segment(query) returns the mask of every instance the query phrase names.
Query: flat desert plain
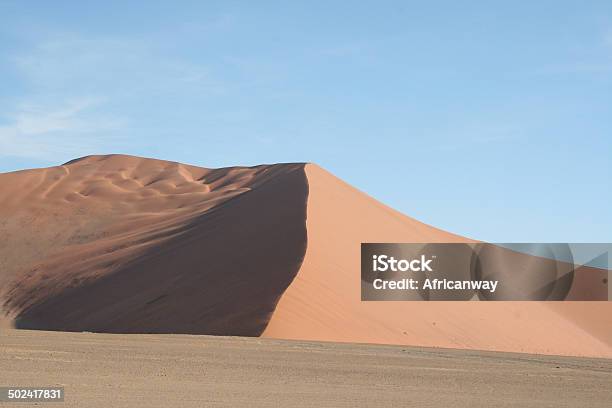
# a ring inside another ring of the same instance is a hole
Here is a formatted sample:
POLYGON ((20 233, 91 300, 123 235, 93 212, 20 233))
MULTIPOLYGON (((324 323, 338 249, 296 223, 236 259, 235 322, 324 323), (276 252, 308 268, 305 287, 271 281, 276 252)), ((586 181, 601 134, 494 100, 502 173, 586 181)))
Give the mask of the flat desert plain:
POLYGON ((526 354, 359 344, 295 341, 254 338, 192 335, 71 333, 19 330, 3 330, 0 336, 0 385, 65 386, 65 402, 50 405, 73 407, 210 407, 222 406, 277 407, 325 406, 344 407, 368 406, 387 407, 415 406, 422 407, 610 407, 612 403, 612 360, 604 359, 540 356, 526 354))

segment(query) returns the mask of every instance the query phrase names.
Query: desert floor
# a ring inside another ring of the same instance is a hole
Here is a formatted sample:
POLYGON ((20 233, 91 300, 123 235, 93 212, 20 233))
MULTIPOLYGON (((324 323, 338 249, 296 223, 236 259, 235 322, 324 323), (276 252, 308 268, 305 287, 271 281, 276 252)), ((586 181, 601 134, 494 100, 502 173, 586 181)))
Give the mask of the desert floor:
POLYGON ((612 360, 529 355, 523 354, 415 348, 410 347, 289 341, 253 338, 180 335, 120 335, 89 333, 69 333, 17 330, 3 330, 0 334, 0 385, 21 386, 65 386, 65 402, 51 405, 100 407, 243 406, 329 406, 337 407, 376 406, 474 407, 479 406, 564 407, 612 407, 612 360))

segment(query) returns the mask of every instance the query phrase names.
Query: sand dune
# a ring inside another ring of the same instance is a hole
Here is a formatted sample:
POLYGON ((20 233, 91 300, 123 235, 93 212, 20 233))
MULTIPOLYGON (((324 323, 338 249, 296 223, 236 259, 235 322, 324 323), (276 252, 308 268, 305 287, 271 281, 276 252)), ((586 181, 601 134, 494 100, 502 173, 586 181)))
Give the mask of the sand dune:
POLYGON ((260 336, 276 338, 380 343, 570 355, 612 357, 611 303, 463 302, 360 302, 359 246, 361 242, 453 242, 469 240, 428 226, 394 211, 314 165, 284 164, 246 168, 206 169, 169 162, 118 155, 85 157, 54 168, 0 174, 0 293, 7 318, 20 328, 127 333, 188 333, 260 336))
POLYGON ((278 299, 297 273, 306 246, 305 213, 307 186, 302 165, 281 165, 209 170, 173 163, 123 156, 90 157, 55 168, 12 173, 1 176, 2 194, 0 201, 3 218, 11 223, 3 225, 3 270, 5 308, 15 320, 15 327, 75 331, 235 334, 256 336, 262 332, 278 299))
POLYGON ((281 338, 398 344, 583 356, 612 356, 612 303, 606 302, 360 302, 359 261, 360 242, 465 242, 467 239, 436 229, 407 217, 379 203, 315 165, 306 165, 306 174, 310 185, 307 214, 308 248, 300 272, 283 296, 263 336, 281 338))

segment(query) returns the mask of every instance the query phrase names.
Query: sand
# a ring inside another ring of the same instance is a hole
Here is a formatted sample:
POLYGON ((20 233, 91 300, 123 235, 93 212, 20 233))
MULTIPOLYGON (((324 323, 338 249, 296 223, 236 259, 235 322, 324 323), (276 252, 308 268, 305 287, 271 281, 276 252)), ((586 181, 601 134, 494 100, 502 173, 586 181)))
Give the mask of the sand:
POLYGON ((382 204, 313 164, 293 164, 207 169, 177 163, 120 155, 86 157, 57 167, 0 174, 0 298, 4 313, 4 326, 11 324, 19 328, 117 333, 177 333, 258 336, 265 338, 391 344, 576 356, 612 357, 612 307, 610 302, 577 302, 555 303, 523 302, 360 302, 359 246, 361 242, 465 242, 469 239, 423 224, 382 204))
POLYGON ((74 331, 96 331, 120 333, 196 333, 257 336, 262 332, 278 300, 297 272, 306 248, 305 212, 307 189, 302 165, 294 164, 211 170, 154 160, 114 155, 88 157, 59 167, 0 175, 0 212, 7 221, 2 228, 2 278, 6 288, 1 296, 17 327, 74 331))
POLYGON ((538 356, 519 354, 416 348, 396 346, 343 344, 274 340, 254 338, 175 335, 125 335, 51 332, 19 330, 0 332, 0 385, 65 386, 65 403, 56 405, 70 407, 234 407, 238 406, 261 407, 401 407, 405 406, 469 408, 483 406, 510 407, 609 407, 612 402, 612 360, 538 356))
POLYGON ((360 263, 360 242, 468 242, 466 238, 451 234, 421 223, 385 206, 340 180, 316 165, 306 165, 306 173, 310 186, 307 212, 308 248, 301 268, 295 279, 281 299, 263 336, 276 338, 417 345, 424 346, 582 356, 612 357, 612 302, 361 302, 360 297, 360 282, 358 278, 360 263))

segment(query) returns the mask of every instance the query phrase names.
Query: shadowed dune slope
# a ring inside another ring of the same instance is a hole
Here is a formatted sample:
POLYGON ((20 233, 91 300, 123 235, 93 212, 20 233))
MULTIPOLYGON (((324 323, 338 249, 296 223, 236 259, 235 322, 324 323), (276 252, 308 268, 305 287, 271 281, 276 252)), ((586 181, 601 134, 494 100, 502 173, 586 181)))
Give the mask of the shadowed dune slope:
POLYGON ((310 185, 309 192, 307 225, 309 242, 305 258, 299 273, 281 299, 263 336, 277 338, 397 344, 584 356, 612 356, 612 302, 360 302, 360 242, 468 242, 466 238, 459 237, 418 222, 387 207, 343 182, 316 165, 307 164, 306 173, 310 185))
POLYGON ((230 334, 256 336, 262 332, 279 298, 299 269, 306 247, 305 212, 308 189, 302 163, 212 170, 155 160, 114 155, 83 158, 59 167, 11 173, 0 175, 2 223, 2 274, 4 307, 19 328, 79 331, 230 334))

